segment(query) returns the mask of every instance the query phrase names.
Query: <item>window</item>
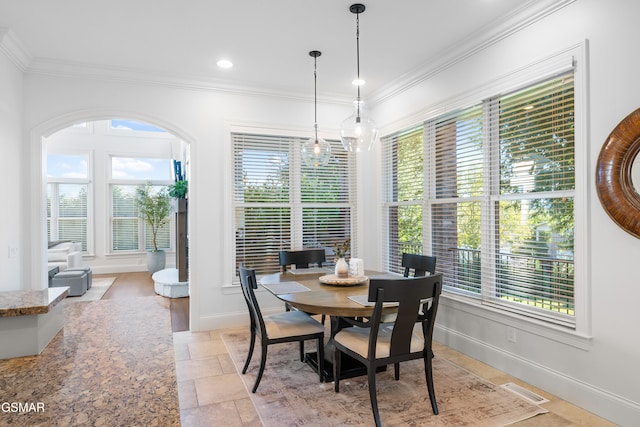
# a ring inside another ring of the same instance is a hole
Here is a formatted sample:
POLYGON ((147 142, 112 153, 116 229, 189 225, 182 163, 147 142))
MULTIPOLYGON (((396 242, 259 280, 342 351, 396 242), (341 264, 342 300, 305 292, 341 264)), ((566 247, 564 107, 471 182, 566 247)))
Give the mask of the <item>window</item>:
POLYGON ((303 163, 300 157, 300 149, 303 139, 295 137, 232 133, 234 174, 233 206, 234 214, 235 266, 242 264, 256 269, 258 274, 267 274, 279 271, 278 251, 305 248, 324 248, 330 261, 334 243, 350 237, 355 241, 351 221, 355 214, 352 192, 355 187, 354 162, 338 141, 328 141, 332 146, 331 160, 328 165, 316 168, 303 163))
POLYGON ((88 155, 74 155, 48 154, 47 159, 47 232, 49 241, 62 240, 70 240, 82 243, 83 252, 88 252, 90 240, 88 224, 89 220, 88 203, 90 193, 88 155))
POLYGON ((110 125, 111 129, 132 131, 141 132, 167 133, 165 130, 152 125, 146 123, 129 120, 118 119, 114 119, 110 121, 110 125))
POLYGON ((422 126, 399 133, 385 140, 388 154, 385 159, 385 167, 388 172, 384 186, 385 190, 387 203, 388 231, 386 248, 387 252, 384 258, 386 270, 399 273, 403 271, 401 267, 402 253, 423 253, 423 208, 424 186, 424 167, 423 128, 422 126))
MULTIPOLYGON (((151 182, 156 191, 166 187, 170 182, 172 171, 172 161, 168 159, 140 158, 111 156, 111 181, 110 190, 111 212, 110 231, 112 252, 140 251, 153 249, 153 237, 150 228, 139 216, 134 202, 136 188, 140 185, 151 182)), ((157 244, 159 249, 172 249, 172 243, 173 217, 170 222, 159 230, 157 237, 157 244)))
POLYGON ((482 304, 575 328, 574 273, 575 133, 574 128, 574 80, 572 71, 513 92, 488 98, 477 104, 433 118, 413 129, 383 138, 383 156, 385 191, 383 213, 386 220, 386 267, 391 271, 400 271, 399 260, 402 252, 426 253, 437 256, 437 270, 444 273, 444 290, 480 300, 482 304))

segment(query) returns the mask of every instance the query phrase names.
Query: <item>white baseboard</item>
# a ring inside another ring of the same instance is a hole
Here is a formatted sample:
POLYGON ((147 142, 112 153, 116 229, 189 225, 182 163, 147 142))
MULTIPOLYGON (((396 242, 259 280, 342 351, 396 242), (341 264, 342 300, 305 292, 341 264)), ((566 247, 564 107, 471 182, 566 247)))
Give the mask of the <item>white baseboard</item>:
MULTIPOLYGON (((84 262, 85 266, 90 266, 94 274, 115 274, 120 273, 139 272, 143 272, 148 271, 146 265, 136 264, 107 265, 101 266, 92 266, 88 263, 84 262)), ((174 265, 167 263, 166 268, 174 268, 174 265)))
MULTIPOLYGON (((244 326, 249 327, 249 315, 246 309, 242 311, 231 313, 227 313, 220 315, 213 315, 201 316, 199 320, 200 331, 215 330, 217 329, 232 328, 244 326)), ((280 307, 278 308, 266 309, 262 310, 263 316, 282 312, 284 308, 280 307)))
POLYGON ((452 348, 543 390, 599 416, 619 425, 624 426, 636 425, 640 417, 640 404, 621 397, 589 384, 521 357, 438 324, 437 323, 434 332, 434 340, 443 343, 452 348))

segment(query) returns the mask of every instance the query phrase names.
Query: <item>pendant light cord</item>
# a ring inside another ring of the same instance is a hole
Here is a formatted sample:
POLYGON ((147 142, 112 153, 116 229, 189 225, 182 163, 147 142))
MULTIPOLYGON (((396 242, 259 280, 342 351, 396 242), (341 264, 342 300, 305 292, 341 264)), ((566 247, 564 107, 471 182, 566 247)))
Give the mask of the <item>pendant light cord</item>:
POLYGON ((359 58, 360 54, 359 37, 360 32, 359 31, 359 13, 356 13, 356 39, 357 61, 357 101, 357 117, 359 120, 360 114, 360 86, 361 82, 360 77, 360 62, 359 58))
POLYGON ((317 58, 320 54, 320 52, 315 52, 311 55, 314 57, 314 126, 315 144, 318 145, 318 137, 317 114, 317 58))
POLYGON ((317 114, 317 56, 314 56, 314 124, 315 140, 315 144, 318 144, 318 137, 317 114))

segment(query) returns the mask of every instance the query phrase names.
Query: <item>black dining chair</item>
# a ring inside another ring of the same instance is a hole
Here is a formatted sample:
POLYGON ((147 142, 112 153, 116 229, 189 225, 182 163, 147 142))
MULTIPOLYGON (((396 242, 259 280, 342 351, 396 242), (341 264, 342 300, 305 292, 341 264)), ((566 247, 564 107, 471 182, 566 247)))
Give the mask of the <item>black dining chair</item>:
MULTIPOLYGON (((334 337, 334 390, 339 393, 341 354, 345 353, 364 364, 367 369, 368 383, 371 405, 376 426, 381 425, 377 402, 376 383, 376 371, 378 367, 393 364, 397 367, 402 362, 415 359, 423 359, 425 371, 426 384, 433 412, 437 415, 438 411, 433 382, 431 353, 434 324, 442 288, 442 273, 424 277, 389 279, 370 279, 369 294, 369 301, 375 301, 373 316, 364 322, 348 318, 342 320, 354 326, 340 330, 334 337), (397 315, 392 323, 381 323, 383 303, 398 303, 397 315), (416 322, 416 314, 421 311, 426 315, 416 322), (427 304, 426 299, 430 299, 431 303, 427 304)), ((396 368, 394 380, 399 380, 399 372, 396 368)))
POLYGON ((251 360, 257 336, 260 340, 261 348, 261 357, 259 370, 252 392, 256 392, 264 372, 268 345, 296 341, 300 343, 300 360, 304 362, 304 341, 313 339, 317 340, 317 359, 320 382, 323 382, 324 358, 324 335, 325 329, 323 325, 302 311, 289 311, 263 317, 257 300, 254 291, 258 287, 254 269, 240 267, 239 271, 242 290, 250 315, 251 341, 246 361, 242 370, 242 374, 246 373, 251 360))
POLYGON ((286 272, 288 266, 294 265, 298 269, 309 268, 310 265, 315 264, 319 267, 322 267, 323 263, 326 263, 325 249, 304 249, 302 250, 283 250, 279 252, 279 264, 282 268, 282 272, 286 272))
MULTIPOLYGON (((323 266, 321 265, 326 262, 326 255, 324 249, 304 249, 300 250, 283 250, 279 252, 279 263, 284 274, 287 270, 287 267, 293 265, 298 269, 307 269, 311 265, 316 264, 318 268, 323 266)), ((287 311, 291 311, 291 306, 285 302, 285 308, 287 311)), ((322 314, 321 321, 324 324, 326 316, 322 314)))
POLYGON ((412 269, 413 271, 413 276, 416 277, 425 276, 428 271, 431 275, 435 274, 436 260, 436 256, 430 256, 415 254, 403 253, 401 266, 404 267, 404 277, 409 277, 412 269))

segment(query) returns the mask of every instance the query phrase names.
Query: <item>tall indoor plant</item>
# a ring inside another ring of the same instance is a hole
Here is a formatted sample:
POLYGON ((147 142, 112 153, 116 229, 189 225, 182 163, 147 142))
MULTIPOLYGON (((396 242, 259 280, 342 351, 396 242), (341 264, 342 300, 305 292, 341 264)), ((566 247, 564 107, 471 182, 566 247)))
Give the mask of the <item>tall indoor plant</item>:
POLYGON ((166 188, 156 191, 149 182, 136 188, 136 193, 135 202, 139 215, 151 229, 153 240, 153 249, 147 252, 147 268, 152 274, 165 268, 166 263, 165 251, 158 249, 157 240, 158 231, 169 222, 171 210, 171 198, 166 188))

